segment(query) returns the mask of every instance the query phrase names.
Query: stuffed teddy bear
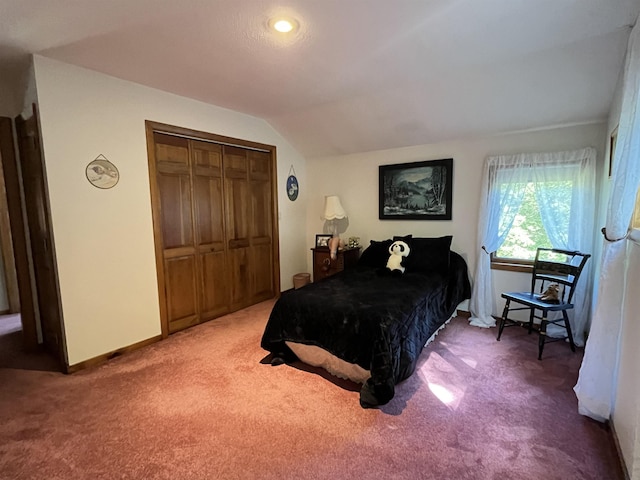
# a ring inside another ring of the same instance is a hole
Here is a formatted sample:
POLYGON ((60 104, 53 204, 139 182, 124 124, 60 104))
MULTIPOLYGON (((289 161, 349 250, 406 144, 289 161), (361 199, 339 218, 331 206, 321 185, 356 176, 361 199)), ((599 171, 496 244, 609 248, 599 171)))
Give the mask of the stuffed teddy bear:
POLYGON ((410 250, 408 244, 403 241, 395 241, 390 245, 389 250, 390 256, 387 262, 386 268, 392 272, 397 271, 401 273, 405 273, 405 267, 401 265, 403 258, 409 256, 410 250))
POLYGON ((540 295, 540 300, 544 302, 557 304, 560 303, 559 299, 560 291, 560 287, 558 283, 551 283, 545 291, 545 292, 540 295))

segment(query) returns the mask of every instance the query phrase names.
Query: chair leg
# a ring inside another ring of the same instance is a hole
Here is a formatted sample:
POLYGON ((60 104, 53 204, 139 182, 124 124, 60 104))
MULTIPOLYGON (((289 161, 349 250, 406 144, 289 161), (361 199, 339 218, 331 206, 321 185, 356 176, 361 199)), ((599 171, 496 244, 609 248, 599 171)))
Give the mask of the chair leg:
POLYGON ((532 333, 534 318, 535 309, 531 307, 530 311, 530 315, 528 327, 528 334, 530 334, 532 333))
POLYGON ((538 347, 539 351, 538 360, 542 360, 541 359, 546 339, 546 330, 548 321, 547 320, 547 314, 545 311, 542 316, 541 321, 538 340, 538 347))
POLYGON ((567 332, 570 345, 572 352, 576 352, 575 345, 573 339, 572 332, 569 321, 568 315, 566 310, 563 310, 562 312, 564 320, 565 327, 567 332))
POLYGON ((510 304, 510 301, 511 300, 507 299, 504 307, 502 316, 500 322, 498 334, 497 339, 499 342, 504 329, 506 321, 507 321, 509 308, 510 304))

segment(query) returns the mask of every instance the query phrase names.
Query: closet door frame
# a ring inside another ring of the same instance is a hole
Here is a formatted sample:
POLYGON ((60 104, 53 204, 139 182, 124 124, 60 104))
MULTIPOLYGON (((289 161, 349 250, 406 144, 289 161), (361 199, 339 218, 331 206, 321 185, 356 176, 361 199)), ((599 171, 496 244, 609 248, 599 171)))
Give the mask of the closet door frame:
POLYGON ((192 140, 208 142, 245 148, 269 153, 272 159, 271 166, 271 189, 272 247, 273 269, 272 274, 275 296, 279 295, 280 289, 279 234, 278 220, 277 169, 276 147, 271 145, 209 133, 147 120, 145 122, 152 212, 155 254, 157 275, 162 338, 168 337, 169 331, 164 266, 162 224, 160 208, 160 194, 157 182, 157 176, 154 134, 159 133, 178 136, 192 140))

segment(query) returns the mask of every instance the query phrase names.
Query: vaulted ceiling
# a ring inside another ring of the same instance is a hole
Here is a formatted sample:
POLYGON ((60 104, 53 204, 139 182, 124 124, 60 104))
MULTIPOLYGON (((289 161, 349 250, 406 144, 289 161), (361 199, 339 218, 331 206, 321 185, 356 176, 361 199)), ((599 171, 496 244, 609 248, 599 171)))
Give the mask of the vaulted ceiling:
POLYGON ((23 0, 2 0, 0 7, 0 76, 15 76, 31 52, 265 119, 306 157, 360 152, 437 142, 462 137, 598 121, 606 119, 623 62, 629 33, 640 11, 640 0, 281 0, 23 0), (278 14, 294 18, 300 26, 289 36, 272 31, 267 24, 278 14))

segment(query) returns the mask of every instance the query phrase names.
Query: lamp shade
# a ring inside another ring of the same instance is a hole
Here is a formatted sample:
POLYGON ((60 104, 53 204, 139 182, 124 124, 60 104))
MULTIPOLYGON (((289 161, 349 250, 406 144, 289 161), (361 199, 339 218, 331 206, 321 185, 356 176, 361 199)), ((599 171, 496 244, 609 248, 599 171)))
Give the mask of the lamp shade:
POLYGON ((326 220, 344 219, 347 215, 342 205, 338 196, 333 195, 331 196, 325 196, 325 206, 323 218, 326 220))

